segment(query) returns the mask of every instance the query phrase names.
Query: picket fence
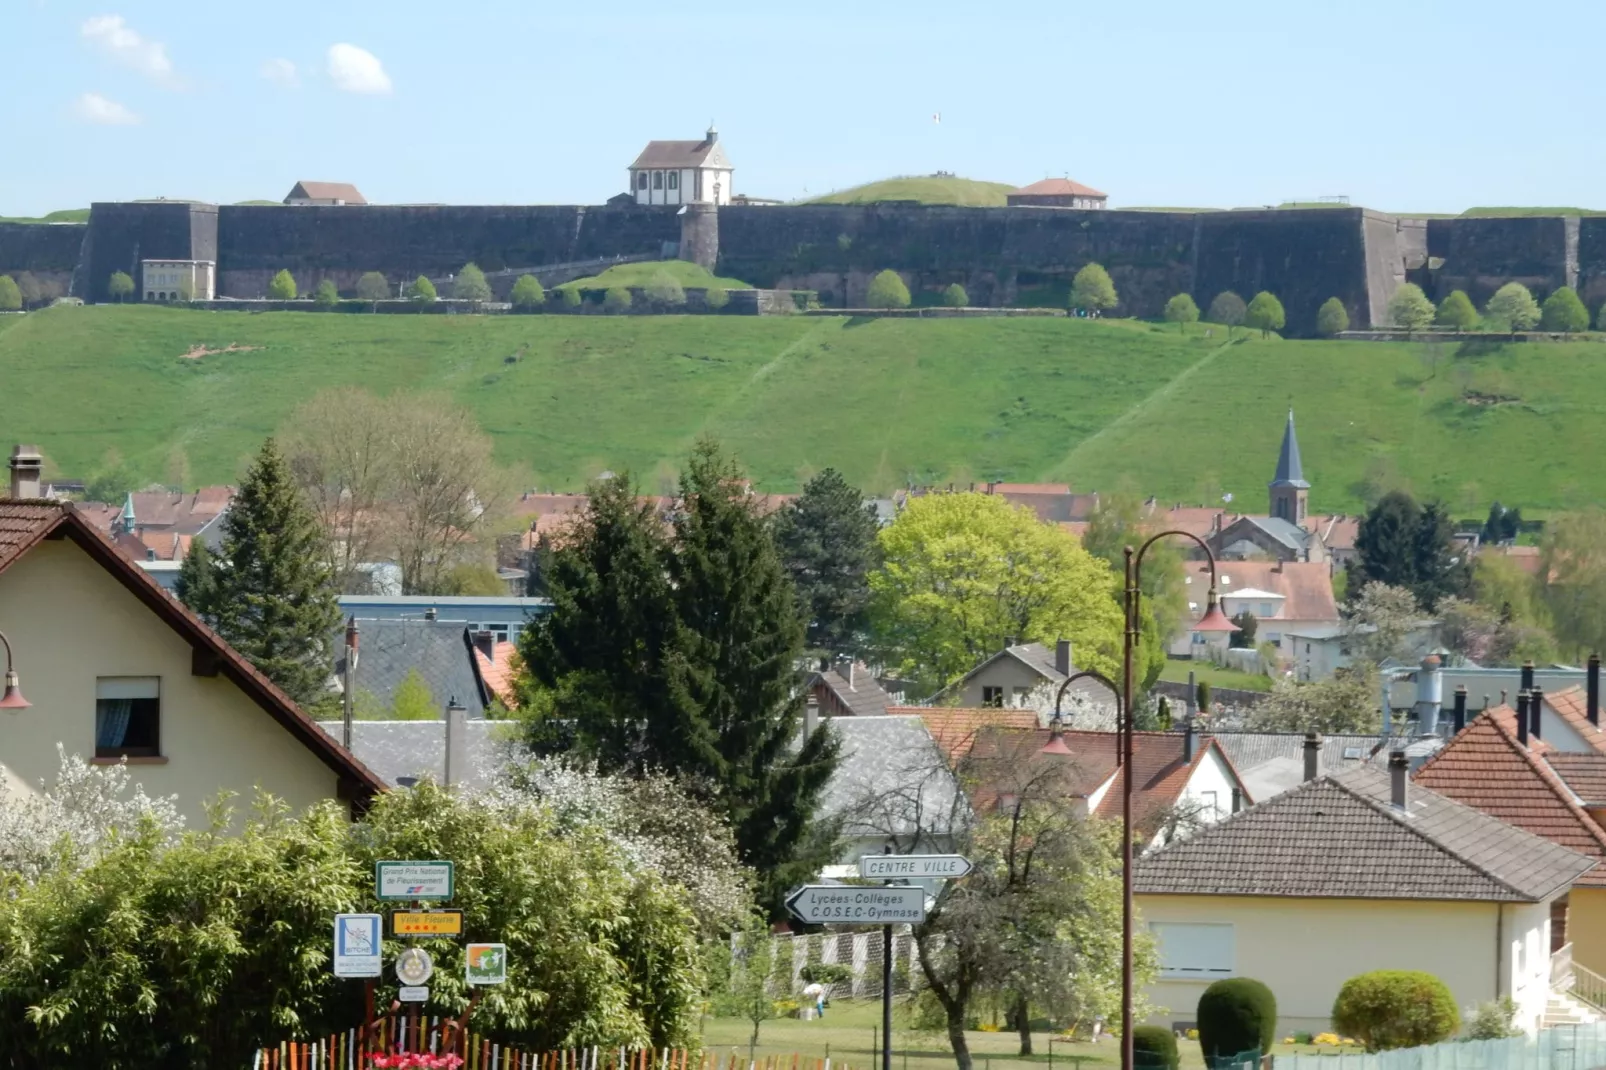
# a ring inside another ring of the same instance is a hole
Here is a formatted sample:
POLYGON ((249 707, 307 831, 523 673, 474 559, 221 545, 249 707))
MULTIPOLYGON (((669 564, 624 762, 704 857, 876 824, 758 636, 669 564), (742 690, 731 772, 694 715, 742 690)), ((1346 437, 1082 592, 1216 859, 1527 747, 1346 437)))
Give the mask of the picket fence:
POLYGON ((1606 1066, 1606 1022, 1574 1026, 1558 1026, 1541 1031, 1537 1036, 1522 1036, 1501 1040, 1449 1042, 1435 1045, 1374 1053, 1349 1053, 1329 1055, 1275 1055, 1274 1070, 1591 1070, 1606 1066))

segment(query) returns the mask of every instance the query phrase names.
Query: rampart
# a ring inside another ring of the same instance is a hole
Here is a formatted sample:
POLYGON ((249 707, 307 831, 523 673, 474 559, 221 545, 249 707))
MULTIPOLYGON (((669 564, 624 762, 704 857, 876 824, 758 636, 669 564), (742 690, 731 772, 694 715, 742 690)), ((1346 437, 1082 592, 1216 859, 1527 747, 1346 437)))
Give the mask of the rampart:
POLYGON ((41 279, 54 281, 66 289, 80 259, 88 225, 80 223, 54 224, 32 224, 0 223, 0 274, 18 275, 26 271, 41 279))
POLYGON ((112 275, 119 271, 129 274, 138 288, 141 277, 140 262, 147 259, 219 260, 218 233, 219 208, 213 205, 176 201, 158 202, 97 203, 92 205, 88 233, 74 291, 93 303, 108 300, 108 286, 112 275))
POLYGON ((1576 217, 1472 217, 1427 220, 1428 252, 1433 283, 1428 295, 1440 300, 1454 290, 1464 290, 1480 308, 1499 287, 1512 280, 1524 284, 1541 300, 1560 287, 1576 283, 1578 275, 1579 221, 1576 217))

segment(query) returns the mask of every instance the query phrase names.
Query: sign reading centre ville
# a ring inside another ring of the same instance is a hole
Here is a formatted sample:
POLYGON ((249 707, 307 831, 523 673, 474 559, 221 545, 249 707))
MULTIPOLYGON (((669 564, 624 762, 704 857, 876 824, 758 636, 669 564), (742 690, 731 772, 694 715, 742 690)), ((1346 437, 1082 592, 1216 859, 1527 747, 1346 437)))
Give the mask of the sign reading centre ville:
POLYGON ((801 888, 788 897, 785 905, 804 923, 849 923, 885 925, 897 923, 919 923, 925 920, 926 890, 920 887, 887 887, 877 888, 836 885, 814 885, 801 888))
POLYGON ((378 861, 376 865, 376 896, 382 900, 451 900, 454 889, 454 864, 450 861, 378 861))
POLYGON ((861 856, 859 863, 860 877, 880 879, 957 878, 968 874, 972 868, 970 863, 965 857, 958 855, 898 855, 882 854, 861 856))

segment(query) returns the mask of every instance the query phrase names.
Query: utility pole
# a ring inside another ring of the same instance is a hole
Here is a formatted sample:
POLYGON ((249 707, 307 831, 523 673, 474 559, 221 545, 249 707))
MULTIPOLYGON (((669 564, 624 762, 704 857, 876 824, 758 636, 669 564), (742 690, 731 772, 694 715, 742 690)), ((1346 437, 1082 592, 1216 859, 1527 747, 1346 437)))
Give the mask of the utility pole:
POLYGON ((345 639, 345 651, 343 681, 343 707, 342 740, 343 747, 350 753, 353 745, 354 697, 354 670, 358 652, 358 629, 355 615, 348 618, 345 639))
MULTIPOLYGON (((881 1070, 891 1070, 892 1001, 893 953, 893 926, 888 924, 883 926, 882 982, 883 986, 882 1013, 882 1032, 883 1036, 881 1070)), ((892 854, 891 844, 884 846, 883 854, 892 854)), ((890 880, 885 884, 891 884, 890 880)))

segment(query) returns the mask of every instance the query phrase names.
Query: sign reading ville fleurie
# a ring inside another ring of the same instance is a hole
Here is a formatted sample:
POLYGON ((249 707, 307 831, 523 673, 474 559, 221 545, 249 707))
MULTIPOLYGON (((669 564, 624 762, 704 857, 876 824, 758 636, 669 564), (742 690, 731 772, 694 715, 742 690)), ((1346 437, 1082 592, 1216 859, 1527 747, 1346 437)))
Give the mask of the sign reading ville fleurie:
POLYGON ((926 889, 918 887, 896 887, 874 888, 834 885, 803 886, 789 897, 785 904, 804 923, 849 923, 868 924, 919 923, 925 920, 926 889))

